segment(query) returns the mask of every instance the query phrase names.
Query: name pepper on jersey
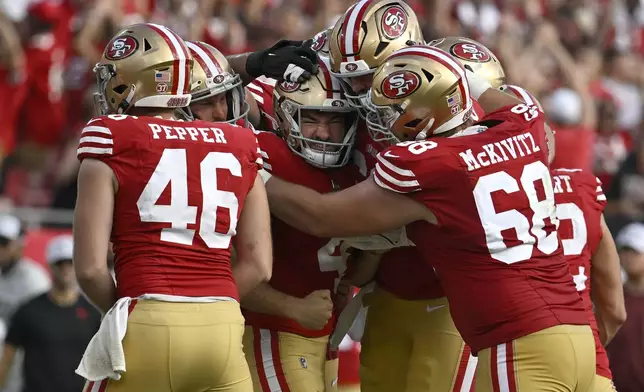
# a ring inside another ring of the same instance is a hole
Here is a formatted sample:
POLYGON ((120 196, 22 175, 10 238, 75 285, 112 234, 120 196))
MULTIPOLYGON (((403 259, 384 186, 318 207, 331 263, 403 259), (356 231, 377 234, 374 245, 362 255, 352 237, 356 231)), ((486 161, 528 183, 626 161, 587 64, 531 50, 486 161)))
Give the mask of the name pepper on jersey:
POLYGON ((437 226, 426 222, 415 222, 408 226, 408 235, 423 255, 425 260, 434 264, 449 300, 454 321, 465 341, 476 352, 558 324, 588 324, 582 303, 573 285, 559 245, 552 182, 548 168, 543 114, 522 104, 502 108, 485 116, 479 124, 490 129, 472 135, 402 143, 391 147, 378 155, 374 178, 378 185, 388 190, 406 194, 425 205, 437 217, 437 226))
POLYGON ((77 154, 79 160, 94 159, 105 163, 111 168, 118 182, 118 190, 115 195, 113 223, 111 238, 114 248, 118 296, 136 297, 146 293, 179 295, 192 297, 215 296, 238 297, 230 265, 230 245, 247 194, 253 186, 257 172, 263 166, 258 144, 252 131, 226 123, 185 122, 154 117, 139 117, 123 115, 110 115, 92 119, 82 131, 77 154))

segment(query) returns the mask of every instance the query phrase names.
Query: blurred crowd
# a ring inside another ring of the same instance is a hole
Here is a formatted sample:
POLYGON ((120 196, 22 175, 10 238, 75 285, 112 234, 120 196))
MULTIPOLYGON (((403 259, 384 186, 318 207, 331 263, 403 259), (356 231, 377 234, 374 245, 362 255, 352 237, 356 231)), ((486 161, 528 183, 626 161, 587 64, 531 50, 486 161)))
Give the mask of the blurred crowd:
MULTIPOLYGON (((267 47, 279 39, 304 40, 333 24, 353 1, 349 0, 1 0, 0 5, 0 159, 3 163, 0 175, 0 194, 3 205, 64 208, 72 209, 75 201, 76 149, 78 130, 93 114, 93 64, 99 61, 104 43, 121 27, 140 21, 154 21, 168 26, 187 39, 207 41, 228 55, 267 47)), ((611 228, 617 229, 629 221, 644 219, 644 165, 642 127, 644 74, 640 65, 644 52, 644 0, 409 0, 423 26, 426 40, 456 35, 477 39, 494 50, 504 65, 510 83, 522 86, 539 98, 550 120, 557 125, 557 166, 591 168, 602 181, 610 202, 607 212, 611 228)))

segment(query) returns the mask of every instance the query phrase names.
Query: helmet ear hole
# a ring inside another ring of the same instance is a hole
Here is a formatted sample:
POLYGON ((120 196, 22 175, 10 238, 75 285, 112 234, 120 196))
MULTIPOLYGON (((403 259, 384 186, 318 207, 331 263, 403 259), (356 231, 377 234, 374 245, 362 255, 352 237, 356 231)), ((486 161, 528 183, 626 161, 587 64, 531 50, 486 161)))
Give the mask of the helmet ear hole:
POLYGON ((120 95, 121 94, 122 94, 127 90, 128 86, 124 84, 120 85, 119 85, 113 88, 113 91, 120 95))
POLYGON ((149 51, 152 50, 152 46, 151 45, 147 39, 144 39, 144 53, 149 51))
POLYGON ((434 79, 434 75, 432 74, 428 71, 424 69, 422 69, 422 71, 424 75, 427 80, 428 83, 432 83, 430 82, 434 79))
POLYGON ((415 119, 406 123, 404 126, 410 128, 415 128, 419 125, 422 120, 420 119, 415 119))

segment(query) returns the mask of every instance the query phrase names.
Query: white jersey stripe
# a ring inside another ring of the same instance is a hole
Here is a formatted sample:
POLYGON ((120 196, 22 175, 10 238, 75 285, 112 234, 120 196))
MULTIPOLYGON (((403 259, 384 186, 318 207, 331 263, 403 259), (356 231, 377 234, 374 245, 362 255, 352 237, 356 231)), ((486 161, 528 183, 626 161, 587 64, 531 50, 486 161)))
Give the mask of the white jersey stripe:
POLYGON ((250 93, 256 101, 263 105, 264 102, 263 97, 259 95, 252 91, 250 91, 250 93))
POLYGON ((395 173, 402 176, 415 178, 415 174, 410 170, 402 169, 394 165, 390 162, 385 159, 379 154, 377 156, 377 160, 390 170, 395 173))
POLYGON ((249 89, 254 91, 258 93, 262 93, 264 90, 259 86, 253 82, 245 86, 249 89))
POLYGON ((403 191, 395 189, 391 187, 390 186, 379 179, 378 175, 374 175, 373 177, 375 182, 381 187, 390 191, 403 194, 407 193, 411 193, 409 192, 403 191))
POLYGON ((270 330, 264 329, 260 329, 260 338, 261 360, 269 387, 270 392, 281 392, 281 388, 277 377, 272 349, 271 340, 272 339, 270 330))
POLYGON ((419 187, 420 185, 418 181, 414 179, 415 180, 399 180, 393 177, 384 171, 380 165, 380 163, 377 163, 375 169, 378 175, 388 182, 392 184, 401 188, 407 188, 414 189, 419 187))
POLYGON ((84 153, 102 155, 110 155, 114 152, 112 148, 106 148, 86 147, 81 147, 77 149, 77 155, 83 154, 84 153))
POLYGON ((177 95, 182 95, 187 93, 184 90, 185 85, 187 76, 185 70, 186 72, 186 66, 187 58, 183 48, 173 33, 168 29, 165 26, 154 24, 153 25, 166 35, 172 44, 176 52, 179 62, 179 71, 178 80, 177 95))
POLYGON ((82 130, 82 134, 88 132, 93 132, 100 133, 108 135, 112 135, 111 131, 107 128, 106 127, 94 126, 87 126, 82 130))
POLYGON ((113 140, 111 139, 100 137, 88 136, 81 137, 81 138, 79 142, 80 144, 85 143, 95 143, 100 144, 113 145, 113 140))

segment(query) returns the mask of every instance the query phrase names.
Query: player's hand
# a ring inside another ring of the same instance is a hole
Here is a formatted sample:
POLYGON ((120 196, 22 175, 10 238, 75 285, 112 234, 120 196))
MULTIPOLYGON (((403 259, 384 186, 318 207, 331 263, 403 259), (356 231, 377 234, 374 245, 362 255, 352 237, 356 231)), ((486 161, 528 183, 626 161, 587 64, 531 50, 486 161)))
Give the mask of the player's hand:
POLYGON ((313 330, 319 330, 323 328, 331 317, 333 309, 333 303, 330 291, 328 290, 317 290, 302 298, 299 303, 293 310, 293 318, 301 325, 306 328, 313 330))
POLYGON ((250 54, 246 64, 246 70, 249 75, 253 77, 258 77, 262 75, 282 81, 295 82, 303 82, 309 79, 312 74, 316 74, 318 69, 317 64, 317 56, 316 52, 312 50, 308 42, 281 40, 271 47, 267 49, 250 54))

